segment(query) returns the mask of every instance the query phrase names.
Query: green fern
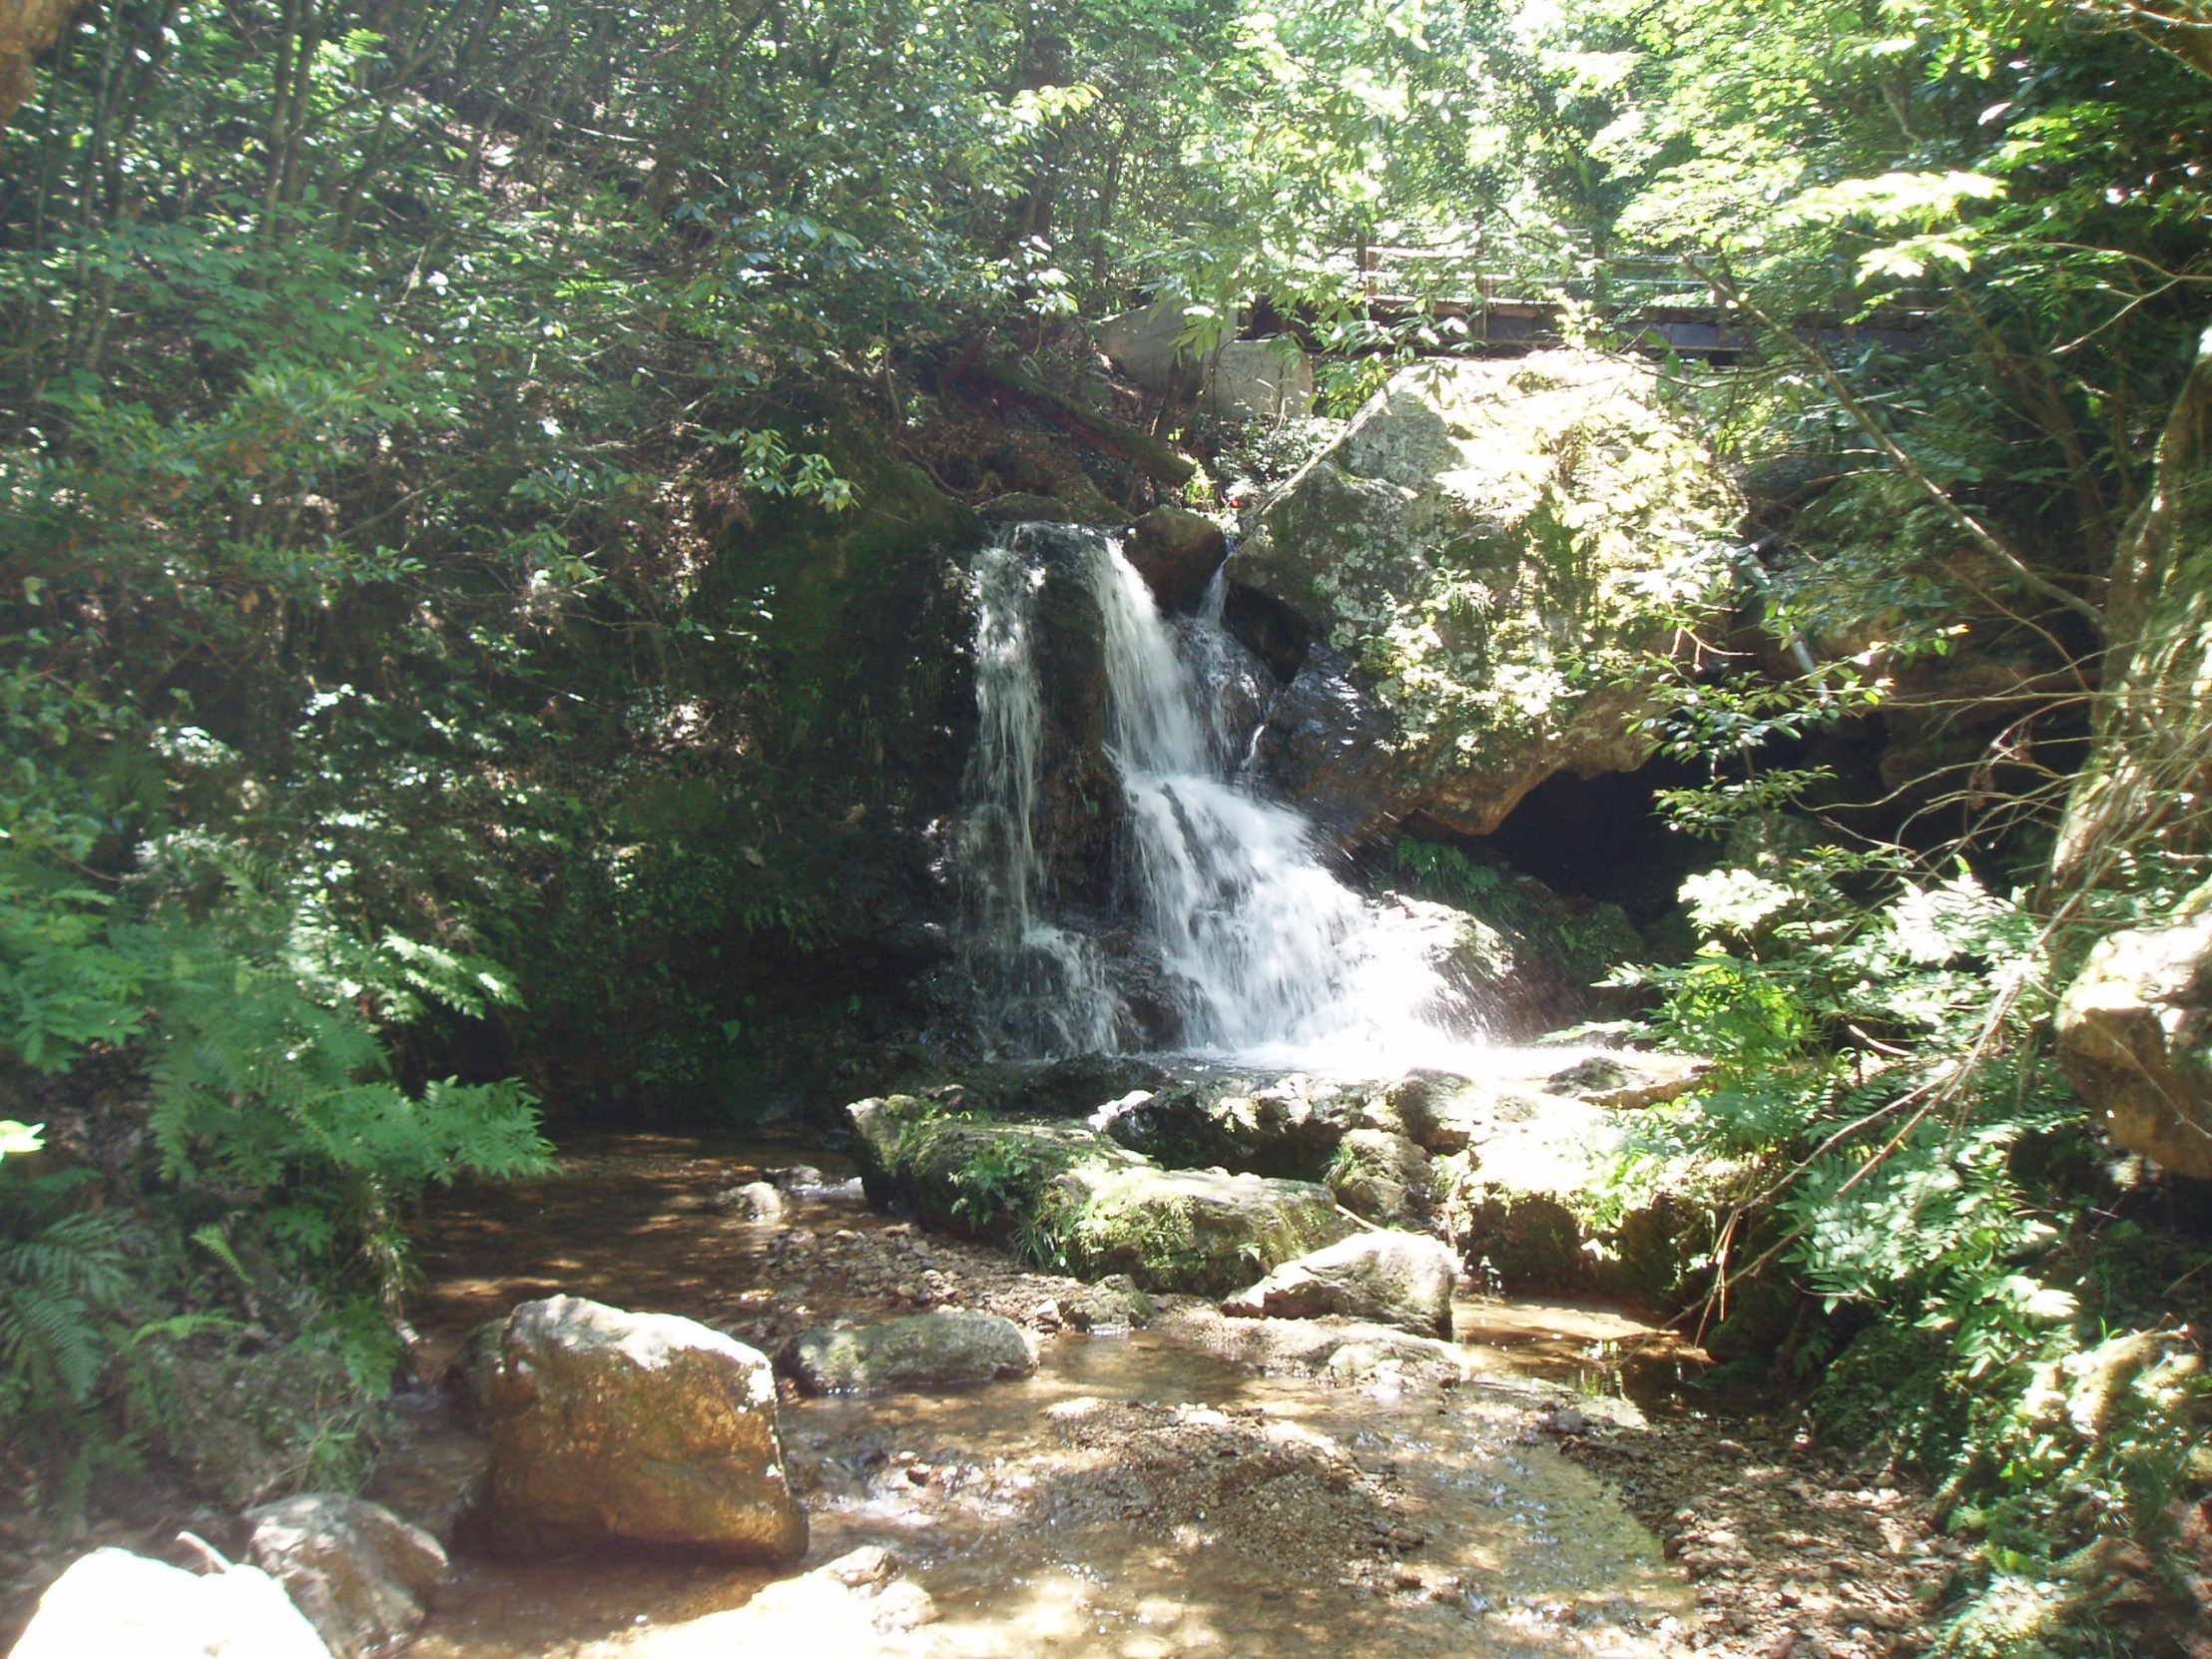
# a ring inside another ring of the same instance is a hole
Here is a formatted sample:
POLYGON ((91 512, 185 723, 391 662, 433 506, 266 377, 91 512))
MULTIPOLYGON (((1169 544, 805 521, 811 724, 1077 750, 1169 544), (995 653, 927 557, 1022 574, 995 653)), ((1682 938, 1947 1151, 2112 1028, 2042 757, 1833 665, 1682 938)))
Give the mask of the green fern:
POLYGON ((133 1229, 123 1220, 74 1208, 74 1195, 82 1183, 73 1173, 27 1178, 0 1177, 0 1422, 83 1404, 91 1399, 114 1348, 114 1317, 130 1288, 133 1229))

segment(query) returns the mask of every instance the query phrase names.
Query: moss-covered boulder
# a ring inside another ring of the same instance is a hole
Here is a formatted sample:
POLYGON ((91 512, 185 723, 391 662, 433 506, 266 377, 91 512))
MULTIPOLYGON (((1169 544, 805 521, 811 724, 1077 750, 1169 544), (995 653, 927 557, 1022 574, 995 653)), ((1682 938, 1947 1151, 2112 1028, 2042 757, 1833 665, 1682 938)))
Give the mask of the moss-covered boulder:
POLYGON ((1023 1330, 1005 1317, 982 1311, 961 1309, 936 1311, 866 1327, 821 1328, 801 1333, 777 1355, 776 1367, 808 1394, 962 1387, 1031 1375, 1039 1364, 1035 1346, 1023 1330))
POLYGON ((874 1203, 900 1205, 931 1226, 1008 1243, 1034 1256, 1054 1258, 1088 1279, 1122 1273, 1146 1290, 1222 1295, 1290 1260, 1334 1242, 1355 1229, 1319 1183, 1197 1169, 1166 1169, 1082 1126, 945 1115, 913 1096, 858 1101, 848 1109, 864 1186, 874 1203))
POLYGON ((863 1188, 872 1203, 906 1208, 928 1227, 1007 1243, 1022 1225, 1035 1223, 1053 1181, 1079 1165, 1138 1166, 1147 1161, 1079 1124, 1006 1121, 980 1115, 947 1113, 916 1097, 897 1095, 858 1101, 847 1108, 863 1188))
POLYGON ((1475 1084, 1430 1073, 1401 1093, 1402 1106, 1434 1147, 1458 1142, 1458 1149, 1436 1163, 1439 1221, 1479 1280, 1513 1295, 1533 1291, 1606 1295, 1660 1308, 1676 1302, 1695 1263, 1709 1244, 1710 1213, 1689 1196, 1689 1171, 1654 1181, 1625 1202, 1607 1177, 1618 1160, 1623 1134, 1617 1111, 1572 1096, 1475 1084))
POLYGON ((1587 776, 1639 766, 1648 749, 1633 727, 1644 700, 1632 683, 1642 653, 1669 648, 1681 618, 1714 604, 1729 581, 1724 542, 1738 509, 1705 444, 1662 402, 1658 370, 1636 359, 1553 350, 1513 361, 1425 362, 1402 371, 1263 509, 1257 530, 1227 563, 1231 620, 1278 669, 1297 672, 1262 753, 1276 781, 1345 840, 1364 838, 1417 811, 1461 833, 1489 833, 1529 789, 1560 770, 1587 776))
POLYGON ((1249 1282, 1255 1275, 1333 1243, 1355 1230, 1324 1185, 1213 1170, 1163 1170, 1144 1162, 1134 1165, 1082 1164, 1054 1183, 1061 1210, 1057 1225, 1070 1262, 1086 1274, 1124 1273, 1147 1290, 1220 1295, 1249 1282))

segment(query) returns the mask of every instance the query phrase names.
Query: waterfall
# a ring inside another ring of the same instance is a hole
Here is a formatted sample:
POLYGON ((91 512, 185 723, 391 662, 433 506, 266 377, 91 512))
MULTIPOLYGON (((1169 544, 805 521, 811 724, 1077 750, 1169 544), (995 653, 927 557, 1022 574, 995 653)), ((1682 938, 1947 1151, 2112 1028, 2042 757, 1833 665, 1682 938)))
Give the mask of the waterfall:
POLYGON ((979 727, 964 791, 967 807, 956 849, 970 910, 960 939, 963 963, 1015 1044, 1043 1053, 1110 1052, 1120 1047, 1121 1010, 1093 941, 1054 922, 1046 912, 1049 874, 1039 843, 1045 710, 1036 649, 1036 599, 1047 572, 1024 548, 1020 530, 982 550, 975 563, 976 623, 974 658, 979 727))
POLYGON ((1242 649, 1222 629, 1220 578, 1195 621, 1171 626, 1111 535, 1068 527, 1022 526, 980 555, 976 566, 978 745, 969 776, 961 864, 970 881, 969 962, 1013 1039, 1044 1053, 1123 1048, 1129 1023, 1107 956, 1095 938, 1051 919, 1053 878, 1038 818, 1047 712, 1038 670, 1037 603, 1051 557, 1077 560, 1102 626, 1107 698, 1105 752, 1124 799, 1126 898, 1145 950, 1157 958, 1181 1017, 1181 1048, 1255 1063, 1340 1069, 1448 1063, 1471 1047, 1472 1016, 1434 965, 1452 929, 1432 911, 1367 900, 1331 873, 1315 827, 1293 807, 1261 797, 1246 775, 1256 732, 1239 729, 1224 695, 1242 649))

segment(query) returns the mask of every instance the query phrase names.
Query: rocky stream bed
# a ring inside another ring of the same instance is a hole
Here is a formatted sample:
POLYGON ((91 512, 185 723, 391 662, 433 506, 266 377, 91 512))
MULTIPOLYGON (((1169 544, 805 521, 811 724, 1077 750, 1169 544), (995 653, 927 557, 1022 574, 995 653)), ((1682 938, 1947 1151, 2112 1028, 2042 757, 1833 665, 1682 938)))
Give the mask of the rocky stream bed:
MULTIPOLYGON (((1810 1448, 1785 1410, 1714 1412, 1698 1381, 1704 1356, 1616 1303, 1490 1297, 1428 1229, 1467 1231, 1521 1263, 1565 1213, 1537 1187, 1574 1179, 1574 1137, 1665 1085, 1595 1058, 1556 1071, 1546 1087, 1414 1078, 1371 1087, 1213 1076, 1124 1093, 1108 1113, 1009 1120, 972 1097, 855 1105, 851 1144, 635 1135, 570 1141, 551 1177, 446 1194, 423 1219, 408 1387, 393 1397, 368 1498, 413 1525, 419 1577, 357 1638, 324 1638, 348 1659, 398 1650, 433 1659, 706 1654, 803 1644, 812 1654, 1226 1656, 1357 1648, 1370 1655, 1721 1655, 1845 1659, 1914 1652, 1951 1571, 1923 1494, 1810 1448), (590 1378, 495 1465, 486 1425, 546 1382, 563 1321, 603 1324, 620 1353, 719 1344, 754 1400, 612 1449, 651 1411, 590 1378), (761 1440, 751 1511, 720 1554, 666 1545, 694 1520, 616 1535, 568 1526, 605 1485, 659 1494, 655 1461, 761 1440), (1058 1212, 1087 1276, 1041 1271, 991 1241, 1058 1212), (1084 1228, 1103 1195, 1148 1220, 1144 1249, 1084 1228), (1327 1176, 1328 1182, 1188 1168, 1192 1139, 1238 1161, 1327 1176), (1239 1249, 1287 1265, 1233 1296, 1213 1284, 1239 1249), (1473 1145, 1489 1184, 1446 1190, 1452 1148, 1473 1145), (524 1468, 583 1447, 580 1476, 524 1468), (1184 1152, 1183 1167, 1159 1166, 1130 1143, 1184 1152), (965 1203, 991 1170, 998 1212, 965 1203), (1381 1229, 1346 1203, 1406 1225, 1381 1229)), ((268 1565, 313 1614, 295 1572, 301 1537, 383 1526, 364 1509, 229 1515, 154 1506, 84 1538, 14 1553, 18 1605, 89 1545, 112 1544, 192 1566, 206 1549, 268 1565)), ((1122 1081, 1052 1071, 1022 1080, 1032 1111, 1058 1085, 1086 1095, 1122 1081)))
MULTIPOLYGON (((1037 1342, 1035 1375, 959 1390, 801 1397, 787 1380, 780 1408, 792 1480, 813 1528, 803 1577, 660 1552, 598 1550, 526 1561, 460 1546, 409 1651, 423 1659, 726 1652, 798 1631, 813 1654, 1258 1655, 1357 1647, 1363 1654, 1605 1655, 1687 1652, 1844 1659, 1915 1650, 1915 1626, 1948 1568, 1916 1493, 1867 1487, 1772 1418, 1714 1419, 1686 1404, 1676 1382, 1696 1362, 1667 1334, 1597 1305, 1458 1300, 1453 1345, 1411 1352, 1390 1333, 1334 1320, 1229 1319, 1195 1296, 1160 1297, 1147 1327, 1082 1331, 1087 1287, 869 1209, 834 1158, 787 1147, 631 1136, 570 1146, 554 1179, 458 1196, 430 1219, 417 1364, 432 1379, 456 1366, 470 1333, 519 1302, 560 1292, 693 1317, 772 1353, 800 1330, 946 1308, 986 1310, 1021 1324, 1037 1342), (740 1219, 725 1193, 819 1167, 773 1220, 740 1219)), ((483 1443, 459 1424, 453 1393, 428 1386, 370 1493, 403 1514, 450 1530, 454 1490, 481 1469, 483 1443)))

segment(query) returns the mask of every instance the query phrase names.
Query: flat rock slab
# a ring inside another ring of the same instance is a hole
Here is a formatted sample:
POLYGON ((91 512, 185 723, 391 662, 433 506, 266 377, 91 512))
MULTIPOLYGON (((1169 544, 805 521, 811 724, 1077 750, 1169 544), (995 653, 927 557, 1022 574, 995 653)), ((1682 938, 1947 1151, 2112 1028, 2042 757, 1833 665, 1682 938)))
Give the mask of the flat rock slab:
POLYGON ((691 1546, 741 1558, 785 1561, 805 1552, 809 1526, 786 1475, 771 1365, 759 1352, 696 1322, 668 1315, 632 1313, 573 1297, 557 1297, 516 1307, 504 1327, 490 1386, 492 1523, 495 1538, 508 1550, 540 1553, 614 1541, 691 1546))
POLYGON ((1277 1268, 1255 1285, 1222 1303, 1223 1313, 1244 1318, 1314 1318, 1335 1315, 1436 1338, 1449 1338, 1452 1330, 1452 1297, 1461 1266, 1455 1252, 1433 1237, 1405 1232, 1382 1231, 1360 1234, 1277 1268))
POLYGON ((1007 1318, 979 1311, 945 1310, 866 1327, 815 1329, 800 1334, 778 1354, 777 1367, 808 1394, 958 1387, 1029 1376, 1037 1369, 1038 1357, 1028 1334, 1007 1318))

